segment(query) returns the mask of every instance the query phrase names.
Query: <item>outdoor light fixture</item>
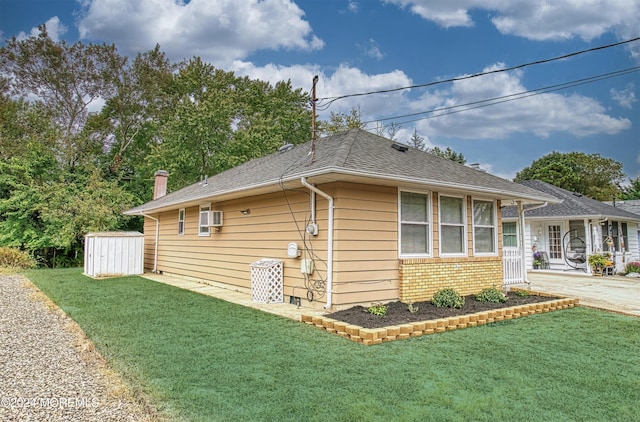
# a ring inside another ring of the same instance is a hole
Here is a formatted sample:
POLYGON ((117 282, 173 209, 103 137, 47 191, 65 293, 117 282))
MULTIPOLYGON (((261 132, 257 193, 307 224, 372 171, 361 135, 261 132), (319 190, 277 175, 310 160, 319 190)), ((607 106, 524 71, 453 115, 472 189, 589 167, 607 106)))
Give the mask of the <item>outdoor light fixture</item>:
POLYGON ((250 213, 250 209, 244 209, 240 211, 242 212, 241 213, 244 215, 249 215, 250 213))

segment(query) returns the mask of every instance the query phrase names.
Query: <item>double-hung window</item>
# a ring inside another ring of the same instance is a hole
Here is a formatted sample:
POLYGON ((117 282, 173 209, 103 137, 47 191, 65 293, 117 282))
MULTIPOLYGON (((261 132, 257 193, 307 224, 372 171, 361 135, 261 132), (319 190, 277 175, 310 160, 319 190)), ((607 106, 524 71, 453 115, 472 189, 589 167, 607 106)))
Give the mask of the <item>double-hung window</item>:
POLYGON ((400 191, 400 254, 406 256, 425 256, 430 254, 430 202, 428 194, 412 192, 400 191))
POLYGON ((492 254, 496 252, 496 219, 494 201, 473 200, 473 207, 474 241, 474 252, 478 254, 492 254))
POLYGON ((440 241, 441 253, 445 255, 450 254, 455 254, 459 255, 465 253, 465 215, 464 198, 458 197, 440 196, 440 241))
POLYGON ((184 235, 185 229, 185 209, 179 209, 178 216, 178 235, 180 236, 184 235))
POLYGON ((210 205, 201 205, 199 215, 199 233, 198 231, 199 236, 210 236, 210 212, 211 208, 210 205))

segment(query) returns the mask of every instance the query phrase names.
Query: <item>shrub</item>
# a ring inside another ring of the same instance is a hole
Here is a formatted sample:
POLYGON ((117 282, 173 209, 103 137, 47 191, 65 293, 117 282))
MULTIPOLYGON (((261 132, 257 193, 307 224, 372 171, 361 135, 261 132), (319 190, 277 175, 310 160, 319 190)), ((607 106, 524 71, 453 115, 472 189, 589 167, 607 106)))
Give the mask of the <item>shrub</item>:
POLYGON ((607 261, 607 258, 602 254, 593 254, 588 257, 588 263, 591 267, 596 269, 598 268, 602 268, 606 265, 607 261))
POLYGON ((28 252, 18 250, 18 249, 7 247, 0 247, 0 267, 10 269, 12 270, 34 268, 36 265, 36 261, 32 258, 28 252))
POLYGON ((516 290, 515 293, 517 296, 522 297, 526 297, 530 295, 531 294, 529 290, 516 290))
POLYGON ((453 289, 450 288, 437 291, 434 295, 432 299, 432 303, 437 307, 461 308, 464 306, 465 300, 462 296, 453 289))
POLYGON ((373 315, 383 317, 386 315, 387 311, 387 306, 383 304, 373 304, 372 306, 368 308, 368 312, 373 315))
POLYGON ((508 300, 506 296, 503 292, 498 289, 494 287, 489 287, 491 288, 486 288, 479 292, 475 297, 477 301, 484 302, 503 303, 508 300))
POLYGON ((625 273, 629 274, 630 273, 640 273, 640 261, 638 261, 628 262, 625 268, 625 273))

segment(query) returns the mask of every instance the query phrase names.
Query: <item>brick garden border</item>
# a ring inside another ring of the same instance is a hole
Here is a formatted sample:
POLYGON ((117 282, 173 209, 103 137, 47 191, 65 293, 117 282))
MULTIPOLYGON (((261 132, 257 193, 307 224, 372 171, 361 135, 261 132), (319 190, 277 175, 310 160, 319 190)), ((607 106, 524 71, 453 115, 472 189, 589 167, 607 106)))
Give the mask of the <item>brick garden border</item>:
POLYGON ((488 324, 494 322, 513 319, 531 315, 572 308, 578 305, 578 299, 557 296, 539 292, 529 292, 534 295, 554 297, 553 300, 531 304, 521 305, 457 316, 432 320, 416 322, 378 328, 365 328, 323 316, 302 315, 301 320, 305 323, 364 345, 372 345, 442 332, 488 324))

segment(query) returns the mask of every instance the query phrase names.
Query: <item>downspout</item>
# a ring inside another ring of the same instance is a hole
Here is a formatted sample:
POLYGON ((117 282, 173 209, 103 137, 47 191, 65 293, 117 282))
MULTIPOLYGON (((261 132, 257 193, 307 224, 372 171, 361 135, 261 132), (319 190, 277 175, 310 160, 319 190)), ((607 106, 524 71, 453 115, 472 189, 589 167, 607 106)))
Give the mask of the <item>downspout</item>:
MULTIPOLYGON (((332 304, 332 295, 333 291, 332 287, 333 279, 333 245, 334 213, 334 200, 331 196, 308 183, 305 177, 301 177, 301 181, 302 185, 308 188, 313 193, 315 193, 323 197, 328 200, 328 223, 327 270, 327 302, 324 308, 327 309, 331 308, 332 304)), ((315 210, 312 209, 313 216, 315 217, 315 210)), ((315 203, 315 198, 312 197, 314 201, 315 203)))
POLYGON ((155 241, 154 248, 154 266, 152 271, 154 274, 157 273, 158 248, 159 234, 159 219, 150 215, 144 213, 140 213, 143 217, 147 217, 155 221, 156 223, 155 241))

